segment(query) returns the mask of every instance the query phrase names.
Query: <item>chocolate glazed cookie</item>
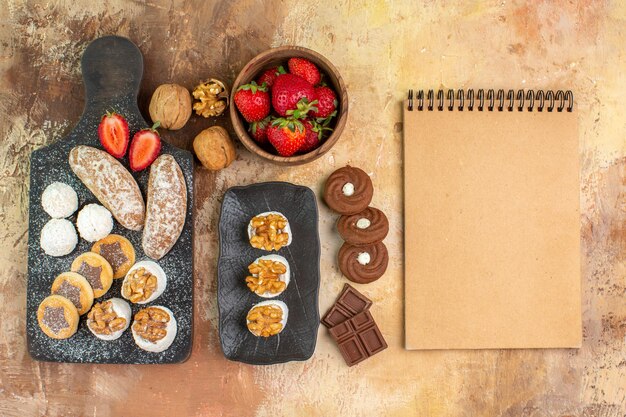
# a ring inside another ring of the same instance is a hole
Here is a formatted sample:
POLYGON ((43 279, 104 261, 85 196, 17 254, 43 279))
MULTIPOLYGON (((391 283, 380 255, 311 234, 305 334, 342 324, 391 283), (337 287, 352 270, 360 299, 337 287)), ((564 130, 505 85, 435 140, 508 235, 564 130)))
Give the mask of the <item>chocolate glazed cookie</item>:
POLYGON ((337 225, 338 232, 346 242, 357 246, 366 245, 382 241, 387 236, 389 229, 389 224, 386 215, 380 210, 373 207, 369 207, 361 212, 353 215, 344 215, 339 218, 337 225))
POLYGON ((388 252, 386 246, 381 242, 364 246, 355 246, 348 243, 344 243, 339 251, 338 257, 340 270, 348 279, 356 283, 364 284, 372 282, 381 277, 386 271, 388 264, 388 252))
POLYGON ((369 176, 361 169, 349 166, 346 166, 335 171, 327 179, 324 192, 324 200, 329 207, 340 214, 349 215, 359 213, 368 207, 373 195, 373 185, 369 176))

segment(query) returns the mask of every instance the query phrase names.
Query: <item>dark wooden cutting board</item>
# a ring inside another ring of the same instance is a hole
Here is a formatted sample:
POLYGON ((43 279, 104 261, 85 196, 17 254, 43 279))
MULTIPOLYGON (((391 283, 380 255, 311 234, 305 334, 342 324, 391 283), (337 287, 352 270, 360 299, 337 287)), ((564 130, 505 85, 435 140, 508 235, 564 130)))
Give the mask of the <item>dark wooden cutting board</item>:
MULTIPOLYGON (((84 112, 74 129, 64 139, 32 153, 30 176, 28 277, 27 298, 27 336, 29 353, 34 359, 59 362, 112 363, 130 363, 145 364, 182 362, 188 358, 192 347, 193 307, 193 158, 191 154, 163 141, 161 153, 174 155, 185 177, 188 195, 186 220, 181 236, 171 251, 158 262, 167 274, 168 280, 165 292, 157 299, 146 305, 131 304, 133 315, 142 307, 150 305, 162 305, 171 309, 178 323, 178 333, 170 349, 160 353, 151 353, 142 350, 135 345, 130 328, 116 341, 104 341, 95 337, 86 327, 86 316, 81 317, 77 333, 67 340, 55 340, 46 336, 39 328, 36 315, 39 304, 50 292, 51 285, 56 276, 65 271, 69 271, 72 261, 79 255, 90 250, 92 244, 80 238, 77 246, 71 254, 61 257, 47 256, 40 246, 40 234, 43 226, 51 219, 41 206, 41 195, 48 185, 58 180, 74 187, 79 199, 79 210, 68 219, 75 224, 77 213, 86 204, 98 202, 94 195, 87 189, 71 170, 68 161, 69 152, 75 145, 87 145, 102 149, 98 137, 97 128, 103 114, 110 109, 123 115, 128 121, 131 137, 137 131, 148 126, 137 107, 137 96, 143 72, 143 60, 140 50, 128 39, 116 36, 108 36, 94 40, 83 53, 81 64, 86 96, 84 112)), ((123 235, 133 243, 137 261, 145 259, 141 244, 142 233, 125 229, 116 222, 112 233, 123 235)), ((102 301, 112 297, 121 297, 120 290, 123 279, 118 279, 104 296, 94 301, 102 301)), ((149 168, 134 175, 146 199, 149 168)), ((128 169, 128 161, 126 157, 120 161, 128 169)))

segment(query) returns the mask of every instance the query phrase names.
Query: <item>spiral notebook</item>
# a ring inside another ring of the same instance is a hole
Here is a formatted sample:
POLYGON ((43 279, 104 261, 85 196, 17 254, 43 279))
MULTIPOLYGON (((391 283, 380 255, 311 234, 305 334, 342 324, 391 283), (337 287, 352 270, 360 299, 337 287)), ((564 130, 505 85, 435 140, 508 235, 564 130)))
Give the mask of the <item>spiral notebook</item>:
POLYGON ((579 152, 576 111, 572 92, 493 90, 410 91, 404 106, 405 296, 405 343, 407 349, 553 348, 580 346, 582 337, 581 306, 579 184, 579 152))

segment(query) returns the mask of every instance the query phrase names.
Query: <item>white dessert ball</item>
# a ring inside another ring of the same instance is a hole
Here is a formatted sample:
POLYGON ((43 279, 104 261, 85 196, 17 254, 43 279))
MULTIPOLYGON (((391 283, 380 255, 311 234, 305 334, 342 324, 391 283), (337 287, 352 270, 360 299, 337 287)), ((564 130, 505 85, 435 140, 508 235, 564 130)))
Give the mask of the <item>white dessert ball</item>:
MULTIPOLYGON (((264 301, 256 304, 250 309, 247 315, 248 316, 254 309, 258 307, 269 306, 273 306, 279 308, 282 312, 282 318, 280 322, 283 328, 277 333, 279 334, 285 329, 288 319, 289 308, 283 301, 277 300, 267 300, 269 301, 264 301)), ((248 330, 256 336, 261 336, 254 332, 248 327, 248 330)), ((250 320, 246 316, 246 321, 247 327, 250 324, 250 320)))
POLYGON ((72 252, 78 243, 78 237, 73 224, 68 219, 50 219, 44 226, 41 232, 40 239, 40 245, 46 254, 57 257, 66 255, 72 252))
POLYGON ((167 350, 173 342, 177 333, 177 322, 171 310, 163 306, 153 306, 147 308, 154 308, 159 309, 165 312, 169 315, 170 319, 165 328, 166 334, 163 338, 153 342, 144 338, 136 332, 134 324, 131 328, 134 340, 138 347, 146 351, 158 353, 167 350))
POLYGON ((113 226, 113 219, 109 210, 98 204, 89 204, 82 208, 77 217, 77 225, 80 236, 88 242, 95 242, 107 236, 111 233, 113 226))
POLYGON ((58 182, 54 182, 47 186, 42 195, 41 202, 44 210, 53 218, 65 218, 70 216, 78 209, 78 198, 77 194, 73 188, 65 183, 58 182))

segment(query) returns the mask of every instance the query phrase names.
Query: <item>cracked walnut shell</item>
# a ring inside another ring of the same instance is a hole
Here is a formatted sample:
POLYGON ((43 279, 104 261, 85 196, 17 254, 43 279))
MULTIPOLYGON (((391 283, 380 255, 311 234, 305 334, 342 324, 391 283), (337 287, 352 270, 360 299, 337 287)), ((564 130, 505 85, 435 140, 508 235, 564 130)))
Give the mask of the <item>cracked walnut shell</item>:
POLYGON ((160 122, 160 126, 169 130, 177 130, 183 127, 187 122, 191 115, 191 96, 188 90, 183 86, 176 84, 163 84, 158 87, 153 94, 149 106, 149 113, 153 122, 160 122))
POLYGON ((193 104, 193 108, 197 114, 207 118, 213 116, 219 116, 225 111, 229 103, 229 92, 224 83, 216 79, 210 79, 196 86, 193 92, 193 96, 197 101, 193 104))

